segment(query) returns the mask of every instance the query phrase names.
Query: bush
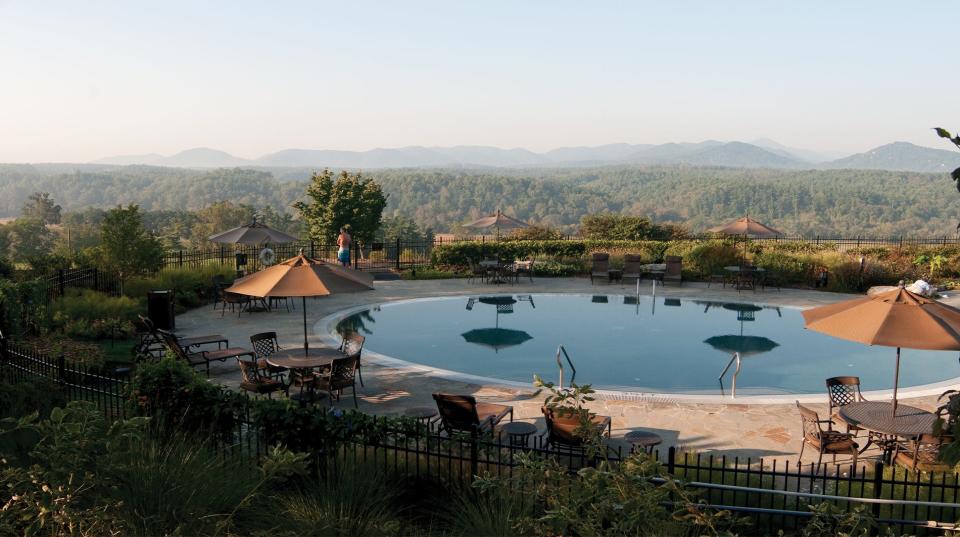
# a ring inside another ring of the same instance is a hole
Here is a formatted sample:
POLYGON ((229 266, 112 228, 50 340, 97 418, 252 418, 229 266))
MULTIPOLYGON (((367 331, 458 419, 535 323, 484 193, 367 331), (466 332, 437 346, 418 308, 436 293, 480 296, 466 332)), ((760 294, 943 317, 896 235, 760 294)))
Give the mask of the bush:
POLYGON ((210 264, 195 268, 187 268, 167 269, 155 275, 130 278, 124 285, 124 292, 126 296, 140 299, 145 297, 149 291, 158 290, 174 290, 177 303, 178 311, 197 307, 209 302, 214 298, 212 283, 213 277, 218 275, 223 276, 226 282, 232 282, 236 274, 234 269, 228 265, 210 264))
POLYGON ((4 257, 0 257, 0 279, 11 279, 14 277, 15 267, 13 263, 4 257))
MULTIPOLYGON (((683 257, 684 268, 704 276, 721 273, 724 266, 735 266, 740 264, 743 257, 743 250, 738 250, 735 244, 730 241, 714 240, 697 244, 688 250, 683 257)), ((677 255, 672 253, 669 255, 677 255)))
POLYGON ((45 332, 50 326, 51 315, 47 302, 47 288, 41 280, 33 280, 21 282, 0 279, 0 328, 6 336, 45 332))
POLYGON ((65 395, 55 382, 44 377, 36 377, 29 380, 14 382, 9 380, 13 373, 4 366, 0 366, 0 418, 18 417, 25 416, 33 412, 37 412, 41 418, 47 418, 54 407, 61 406, 66 403, 65 395))
POLYGON ((124 296, 116 297, 88 289, 69 289, 63 298, 54 305, 53 325, 63 329, 69 335, 85 339, 129 338, 136 332, 133 323, 138 315, 144 313, 145 309, 143 301, 124 296))

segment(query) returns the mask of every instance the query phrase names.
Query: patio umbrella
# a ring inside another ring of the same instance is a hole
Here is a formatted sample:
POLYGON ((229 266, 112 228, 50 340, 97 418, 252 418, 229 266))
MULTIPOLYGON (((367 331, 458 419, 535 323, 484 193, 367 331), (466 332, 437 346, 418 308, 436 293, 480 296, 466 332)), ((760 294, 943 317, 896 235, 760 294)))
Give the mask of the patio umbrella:
POLYGON ((261 223, 258 223, 255 218, 250 224, 241 226, 219 233, 212 235, 208 238, 211 242, 229 244, 246 244, 259 245, 267 243, 283 244, 293 242, 298 239, 285 233, 272 229, 261 223))
POLYGON ((707 231, 729 236, 744 236, 744 256, 746 256, 746 246, 748 237, 761 238, 771 238, 783 236, 781 232, 769 227, 747 216, 741 218, 727 224, 711 228, 707 231))
POLYGON ((297 256, 235 281, 227 292, 263 298, 270 297, 301 297, 302 301, 305 353, 308 348, 306 310, 305 298, 363 291, 373 289, 373 277, 369 274, 306 257, 302 251, 297 256))
POLYGON ((499 208, 495 213, 464 225, 464 227, 475 229, 487 229, 495 226, 498 239, 501 229, 512 229, 529 227, 529 224, 503 214, 499 208))
POLYGON ((896 415, 901 348, 928 350, 960 350, 960 310, 906 290, 901 282, 898 288, 874 295, 810 309, 802 312, 806 328, 839 338, 871 345, 896 347, 896 361, 893 398, 893 411, 896 415))
POLYGON ((465 341, 476 344, 486 346, 492 348, 497 352, 502 348, 519 345, 533 338, 527 332, 516 330, 496 327, 498 328, 489 328, 475 329, 461 334, 465 341))

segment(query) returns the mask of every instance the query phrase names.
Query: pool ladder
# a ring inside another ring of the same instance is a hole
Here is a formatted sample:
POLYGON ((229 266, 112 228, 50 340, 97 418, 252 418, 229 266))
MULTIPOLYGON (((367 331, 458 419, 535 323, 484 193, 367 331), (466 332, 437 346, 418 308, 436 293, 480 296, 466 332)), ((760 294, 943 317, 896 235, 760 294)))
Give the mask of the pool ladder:
POLYGON ((736 362, 736 366, 732 378, 732 388, 731 398, 736 398, 736 386, 737 378, 741 370, 741 357, 739 352, 734 352, 730 360, 718 378, 721 388, 721 393, 723 388, 723 378, 732 365, 736 362))
POLYGON ((556 354, 556 360, 559 370, 559 376, 558 389, 563 389, 564 366, 561 360, 561 353, 572 371, 570 382, 572 384, 574 381, 576 373, 576 369, 563 345, 559 345, 556 354))

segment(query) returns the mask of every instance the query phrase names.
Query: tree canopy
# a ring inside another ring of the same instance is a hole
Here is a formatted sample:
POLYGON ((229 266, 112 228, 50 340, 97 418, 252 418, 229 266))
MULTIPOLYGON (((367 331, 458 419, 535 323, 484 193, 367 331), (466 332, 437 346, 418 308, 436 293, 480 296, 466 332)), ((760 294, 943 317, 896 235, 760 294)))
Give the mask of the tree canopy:
POLYGON ((387 198, 380 185, 371 179, 366 179, 359 173, 342 172, 335 178, 330 170, 313 174, 306 192, 307 202, 296 202, 294 206, 308 225, 310 236, 316 240, 327 242, 333 242, 342 227, 349 224, 353 238, 361 243, 372 241, 376 233, 381 227, 383 211, 387 203, 387 198))

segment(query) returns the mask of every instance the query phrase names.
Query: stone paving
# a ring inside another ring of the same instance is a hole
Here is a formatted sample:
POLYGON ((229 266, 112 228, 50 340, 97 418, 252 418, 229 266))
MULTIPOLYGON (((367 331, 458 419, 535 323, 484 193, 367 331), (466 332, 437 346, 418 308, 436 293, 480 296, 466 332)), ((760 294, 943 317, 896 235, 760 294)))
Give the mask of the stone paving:
MULTIPOLYGON (((613 444, 622 443, 622 435, 631 430, 640 429, 656 432, 664 438, 664 446, 673 445, 683 449, 743 456, 796 460, 800 447, 800 420, 794 403, 754 404, 732 401, 686 402, 668 398, 645 400, 600 399, 591 404, 594 411, 613 418, 613 444)), ((543 397, 532 398, 533 390, 468 383, 426 375, 422 372, 386 364, 372 357, 363 356, 363 386, 357 388, 361 411, 379 414, 395 414, 414 406, 434 406, 431 394, 438 391, 473 395, 483 400, 514 405, 516 419, 535 423, 542 432, 544 425, 539 409, 543 397)), ((233 346, 249 346, 249 335, 258 332, 272 330, 277 332, 282 346, 300 347, 303 339, 301 300, 296 298, 295 312, 280 311, 223 315, 209 306, 193 310, 177 317, 177 332, 184 336, 217 333, 227 336, 233 346)), ((422 297, 490 293, 494 286, 457 279, 420 281, 375 281, 376 290, 364 293, 339 295, 306 300, 308 321, 314 328, 310 336, 310 345, 323 345, 323 339, 315 326, 322 317, 353 306, 422 297)), ((749 300, 785 306, 811 307, 848 299, 853 295, 791 289, 739 293, 733 289, 687 281, 681 286, 658 287, 658 296, 710 298, 721 300, 749 300)), ((539 278, 534 281, 496 287, 496 293, 590 293, 604 291, 613 294, 630 294, 636 287, 631 284, 591 284, 587 278, 539 278)), ((211 381, 234 388, 240 380, 236 363, 212 363, 211 381)), ((936 408, 936 395, 902 399, 907 404, 930 410, 936 408)), ((808 405, 826 416, 826 394, 821 401, 808 405)), ((353 406, 348 394, 338 405, 345 407, 353 406)), ((649 282, 644 282, 640 292, 650 294, 649 282)))

